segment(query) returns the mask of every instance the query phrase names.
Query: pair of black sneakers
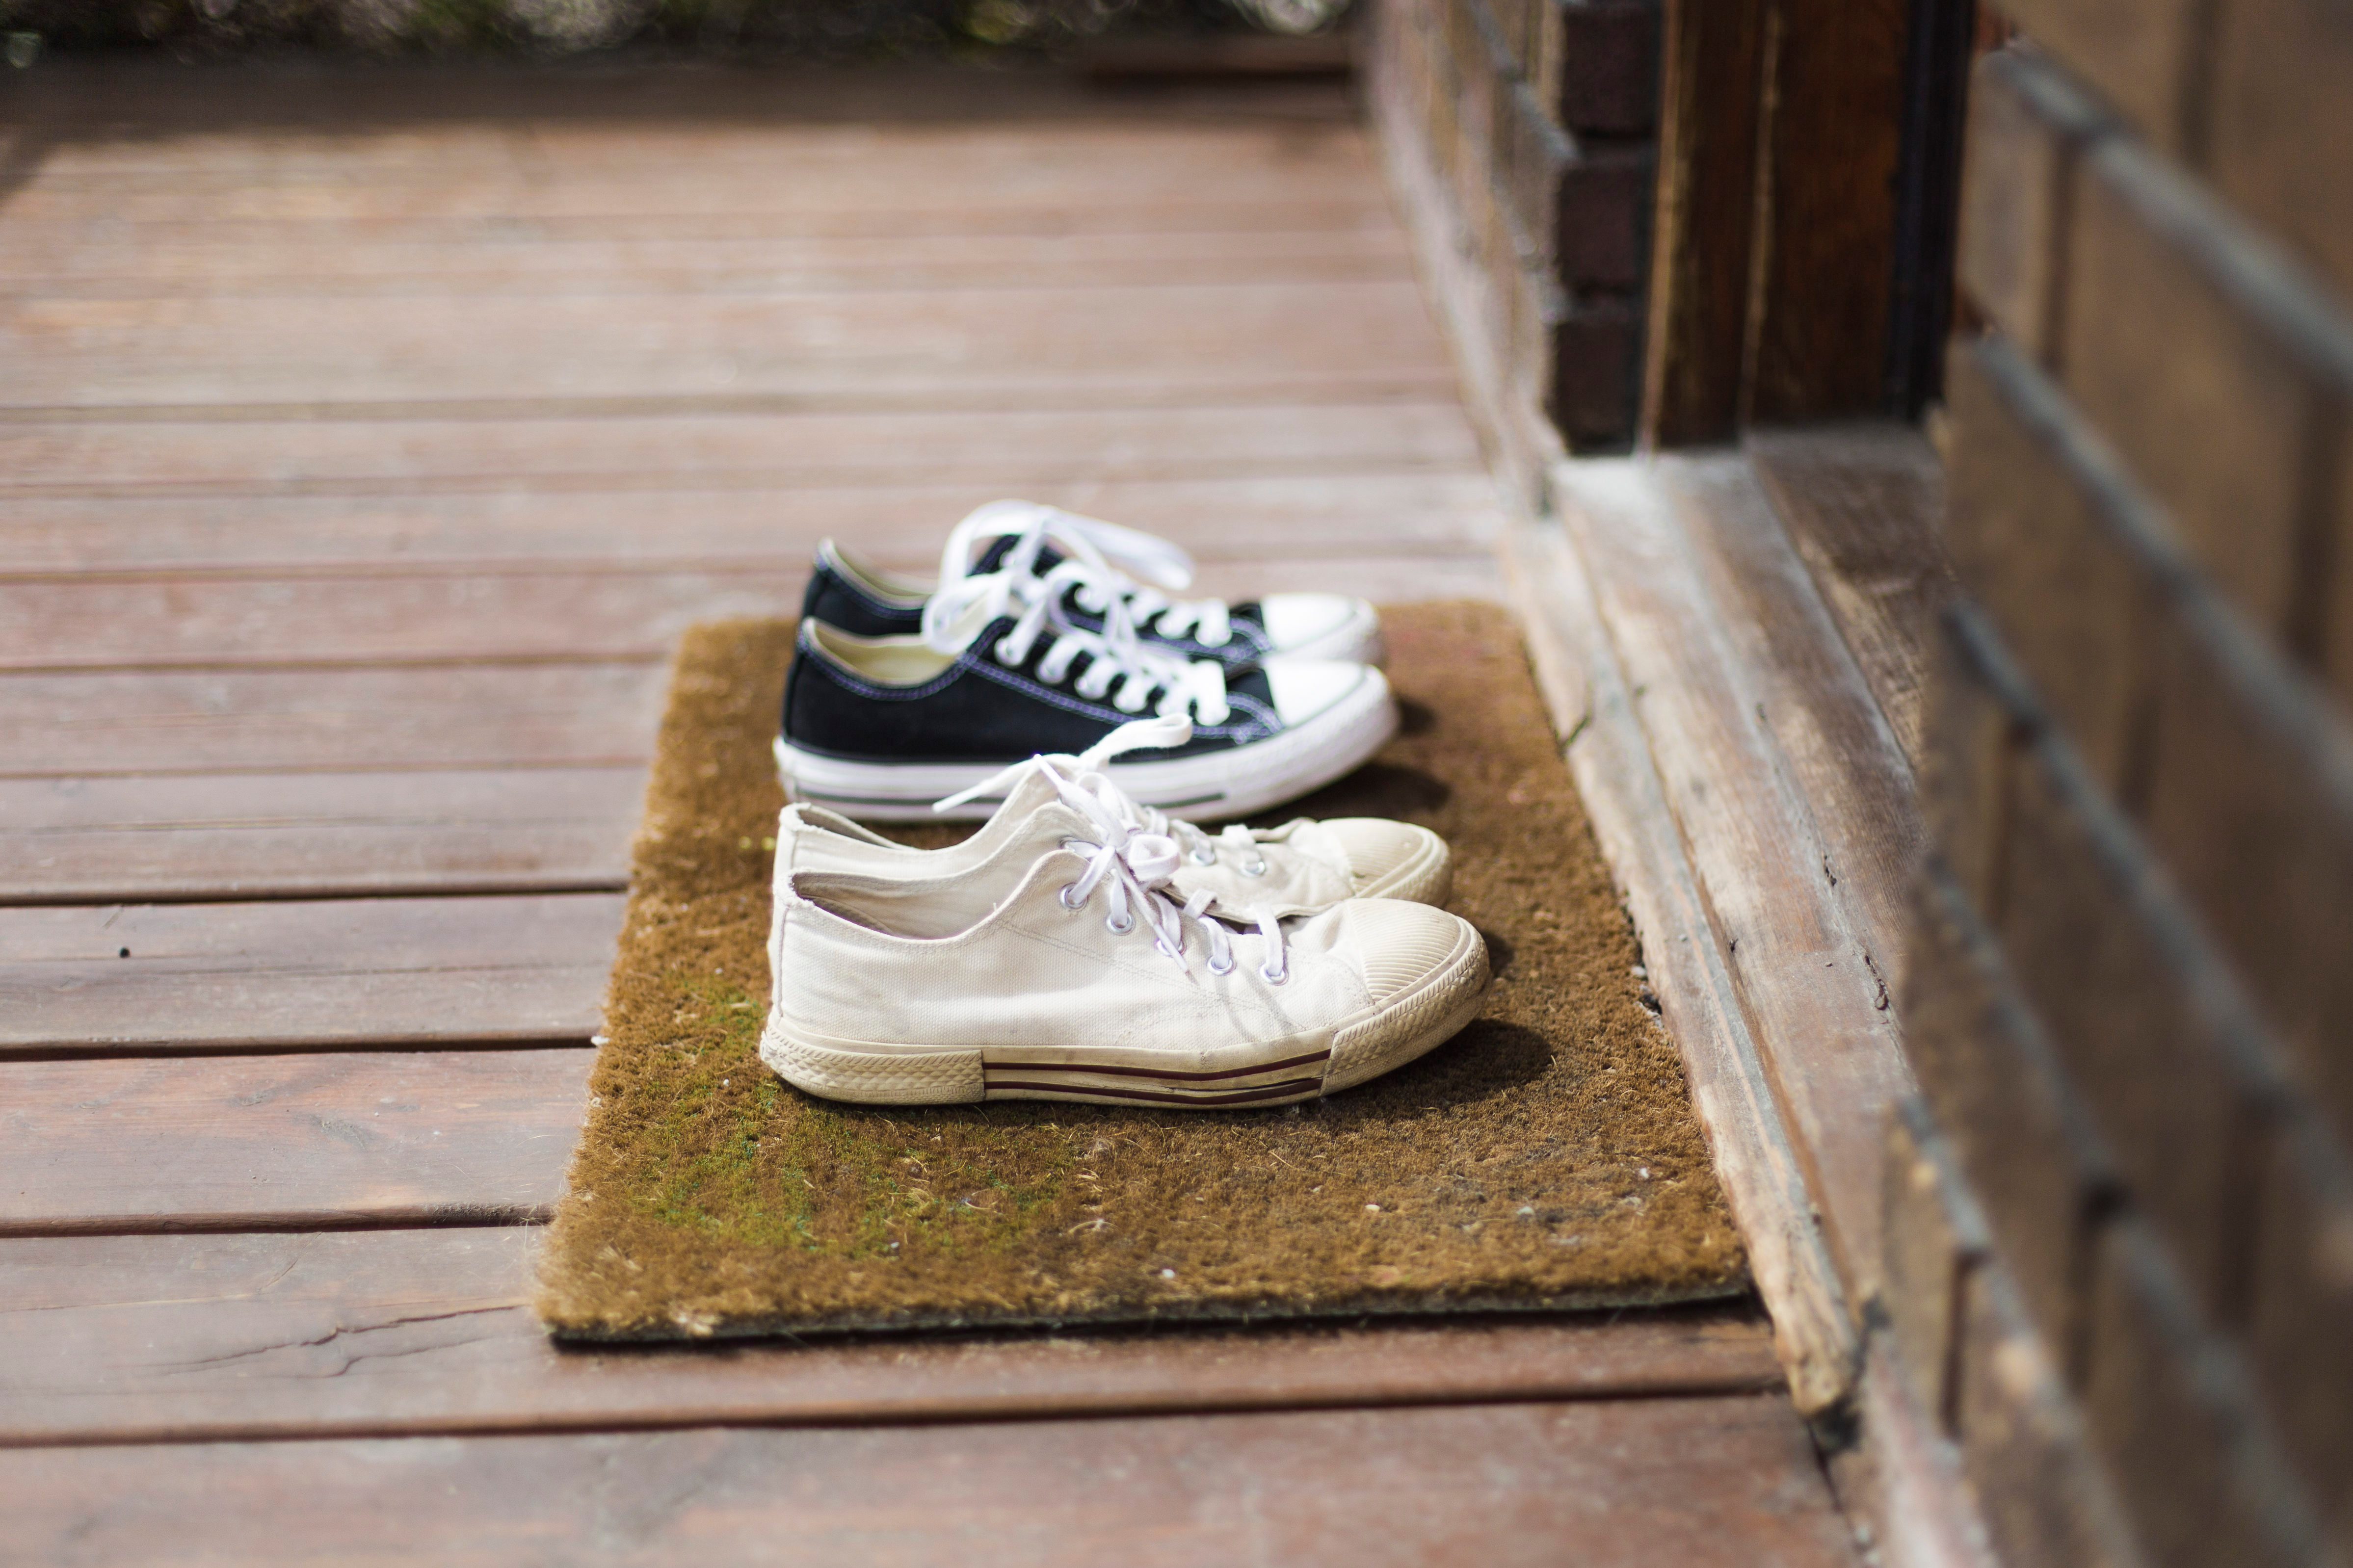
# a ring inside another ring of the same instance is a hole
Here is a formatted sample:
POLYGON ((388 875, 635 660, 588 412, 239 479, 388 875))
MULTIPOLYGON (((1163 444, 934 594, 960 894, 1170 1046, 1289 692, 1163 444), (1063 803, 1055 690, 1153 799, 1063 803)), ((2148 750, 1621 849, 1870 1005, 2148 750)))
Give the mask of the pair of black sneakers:
POLYGON ((1313 790, 1366 761, 1395 731, 1395 707, 1379 668, 1379 626, 1370 605, 1341 595, 1278 595, 1242 604, 1171 598, 1190 583, 1191 563, 1176 546, 1150 535, 1026 501, 997 501, 970 513, 950 535, 937 584, 922 584, 865 565, 826 541, 807 591, 776 751, 788 795, 856 816, 886 821, 987 816, 997 803, 985 795, 936 814, 933 804, 1032 755, 1083 752, 1122 724, 1152 716, 1189 719, 1188 741, 1108 768, 1117 784, 1143 804, 1208 819, 1251 815, 1313 790))

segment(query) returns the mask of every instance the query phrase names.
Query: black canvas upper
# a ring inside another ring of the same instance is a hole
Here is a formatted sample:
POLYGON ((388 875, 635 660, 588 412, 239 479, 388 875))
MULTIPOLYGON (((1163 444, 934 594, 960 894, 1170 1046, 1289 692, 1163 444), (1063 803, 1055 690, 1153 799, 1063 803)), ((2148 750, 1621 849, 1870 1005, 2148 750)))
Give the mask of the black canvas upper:
MULTIPOLYGON (((1077 657, 1059 682, 1046 682, 1036 672, 1054 642, 1050 636, 1039 637, 1020 667, 1002 664, 992 651, 1016 623, 1008 616, 990 625, 943 674, 917 687, 892 687, 867 681, 815 649, 806 626, 787 679, 783 712, 783 735, 795 747, 847 760, 892 763, 1009 763, 1040 753, 1077 753, 1121 725, 1142 716, 1078 695, 1074 688, 1090 663, 1090 655, 1077 657)), ((1198 723, 1187 745, 1155 752, 1155 760, 1228 749, 1265 738, 1282 730, 1265 675, 1253 669, 1228 676, 1229 718, 1218 725, 1198 723)))
MULTIPOLYGON (((921 631, 922 610, 879 599, 819 557, 805 592, 802 616, 860 636, 911 635, 921 631)), ((1230 637, 1225 645, 1211 647, 1193 637, 1168 637, 1150 627, 1138 627, 1141 641, 1174 651, 1188 659, 1209 659, 1233 670, 1258 664, 1270 651, 1261 606, 1254 601, 1229 605, 1230 637)), ((1073 589, 1065 595, 1063 608, 1070 622, 1091 631, 1101 631, 1104 616, 1080 606, 1073 589)), ((1015 542, 1010 536, 994 542, 973 569, 977 574, 994 571, 1015 542)), ((1042 576, 1062 559, 1049 549, 1039 553, 1035 571, 1042 576)))

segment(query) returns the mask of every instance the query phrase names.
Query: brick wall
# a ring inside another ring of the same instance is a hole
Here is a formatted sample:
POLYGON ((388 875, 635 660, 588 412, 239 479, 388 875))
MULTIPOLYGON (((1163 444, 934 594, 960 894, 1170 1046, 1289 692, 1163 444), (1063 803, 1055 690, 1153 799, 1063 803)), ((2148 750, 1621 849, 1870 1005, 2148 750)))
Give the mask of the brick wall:
POLYGON ((2014 0, 2023 40, 1982 59, 1972 80, 1959 283, 1985 334, 1956 343, 1948 363, 1951 556, 1966 592, 1939 625, 1924 789, 1936 847, 1916 890, 1905 1014, 1921 1096, 1889 1129, 1886 1317, 1909 1377, 1957 1443, 2007 1563, 2275 1564, 2345 1562, 2353 1542, 2353 14, 2338 0, 2014 0))
POLYGON ((1658 15, 1653 0, 1393 0, 1377 10, 1374 79, 1388 130, 1431 174, 1454 247, 1480 285, 1470 329, 1479 339, 1465 358, 1487 366, 1506 429, 1539 420, 1574 450, 1620 447, 1631 438, 1638 408, 1642 290, 1654 177, 1658 15))

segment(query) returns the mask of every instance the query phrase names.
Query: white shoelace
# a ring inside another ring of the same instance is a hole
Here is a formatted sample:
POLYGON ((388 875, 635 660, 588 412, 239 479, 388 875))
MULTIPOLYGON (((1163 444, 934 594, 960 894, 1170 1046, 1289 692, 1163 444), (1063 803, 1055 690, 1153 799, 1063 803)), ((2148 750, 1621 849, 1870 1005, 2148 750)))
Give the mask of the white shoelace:
MULTIPOLYGON (((1079 755, 1035 755, 935 804, 940 812, 983 795, 1008 791, 1032 768, 1043 773, 1061 798, 1094 824, 1101 842, 1068 839, 1063 847, 1087 857, 1086 869, 1060 896, 1064 908, 1075 910, 1086 904, 1099 885, 1107 891, 1107 928, 1118 935, 1134 931, 1138 912, 1151 930, 1156 948, 1189 971, 1184 938, 1185 921, 1193 921, 1205 935, 1210 973, 1223 976, 1234 968, 1229 935, 1220 919, 1211 917, 1215 894, 1198 890, 1179 905, 1167 890, 1187 851, 1178 836, 1165 828, 1184 829, 1206 847, 1212 841, 1193 825, 1174 821, 1121 792, 1103 771, 1111 759, 1130 750, 1183 744, 1191 733, 1191 724, 1180 715, 1122 724, 1079 755)), ((1287 949, 1278 916, 1261 911, 1238 911, 1232 918, 1252 921, 1267 943, 1268 957, 1260 968, 1261 977, 1276 985, 1287 980, 1287 949)), ((1240 829, 1254 858, 1257 846, 1240 829)))
POLYGON ((1083 579, 1085 565, 1066 560, 1042 578, 1008 571, 946 580, 924 605, 923 630, 927 646, 943 654, 961 652, 968 617, 981 605, 984 626, 1012 614, 1016 624, 994 644, 993 657, 1008 667, 1023 666, 1040 636, 1053 638, 1035 674, 1048 683, 1059 683, 1082 654, 1089 659, 1072 689, 1088 700, 1104 700, 1121 712, 1142 715, 1156 691, 1162 695, 1153 710, 1163 717, 1184 715, 1218 725, 1230 717, 1222 667, 1210 660, 1191 661, 1140 642, 1122 602, 1113 601, 1100 632, 1082 627, 1071 620, 1062 602, 1064 589, 1083 579))
POLYGON ((1063 581, 1077 587, 1076 602, 1090 614, 1110 616, 1115 604, 1136 627, 1154 626, 1160 635, 1174 638, 1190 636, 1203 647, 1224 647, 1233 636, 1229 606, 1218 599, 1176 600, 1166 591, 1185 589, 1194 579, 1194 562, 1181 547, 1157 536, 1037 503, 1001 501, 984 506, 964 519, 952 532, 943 552, 940 578, 943 586, 967 574, 988 540, 1010 536, 1015 542, 1000 559, 997 569, 1046 584, 1035 569, 1039 554, 1048 546, 1080 569, 1063 581))

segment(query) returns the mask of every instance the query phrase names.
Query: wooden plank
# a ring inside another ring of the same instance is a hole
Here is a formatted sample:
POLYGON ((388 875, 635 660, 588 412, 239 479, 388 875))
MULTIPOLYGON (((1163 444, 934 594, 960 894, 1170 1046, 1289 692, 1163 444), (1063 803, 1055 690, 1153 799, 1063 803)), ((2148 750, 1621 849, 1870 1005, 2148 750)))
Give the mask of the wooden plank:
POLYGON ((0 776, 214 772, 227 769, 337 769, 628 764, 649 757, 667 671, 660 662, 607 663, 16 675, 0 679, 0 732, 13 737, 0 776))
POLYGON ((2002 11, 2022 32, 2084 80, 2156 146, 2172 155, 2194 159, 2201 150, 2215 13, 2198 0, 2011 0, 2002 11))
POLYGON ((291 418, 240 408, 192 418, 0 420, 0 496, 104 494, 155 489, 180 494, 457 494, 531 487, 543 490, 786 489, 990 482, 1080 473, 1099 480, 1473 469, 1478 444, 1457 405, 1428 397, 1341 404, 1016 410, 983 407, 845 411, 795 406, 587 408, 415 407, 372 418, 354 409, 320 409, 291 418))
POLYGON ((1339 388, 1419 374, 1435 388, 1453 374, 1410 281, 1200 288, 1110 287, 1086 291, 1017 289, 673 297, 624 312, 599 300, 540 298, 525 311, 498 298, 380 299, 361 310, 339 300, 0 300, 0 348, 13 366, 0 406, 171 405, 462 396, 634 396, 1036 392, 1046 387, 1073 400, 1170 382, 1230 397, 1300 383, 1339 388))
MULTIPOLYGON (((537 658, 658 658, 669 654, 682 629, 698 621, 736 616, 790 616, 799 612, 807 570, 793 568, 679 574, 604 570, 327 576, 0 580, 0 669, 58 670, 161 665, 243 666, 537 658)), ((1384 602, 1496 593, 1493 562, 1483 552, 1439 556, 1372 554, 1381 541, 1367 539, 1367 553, 1337 561, 1219 563, 1199 574, 1194 592, 1240 598, 1292 588, 1352 593, 1384 602)))
POLYGON ((401 894, 619 890, 627 884, 628 849, 645 782, 641 769, 615 767, 383 773, 219 774, 0 780, 0 903, 85 903, 401 894))
POLYGON ((1706 899, 1696 881, 1584 565, 1557 528, 1524 524, 1507 533, 1504 556, 1515 599, 1528 628, 1532 657, 1566 754, 1616 882, 1624 890, 1665 1024, 1675 1041, 1761 1296, 1772 1316, 1776 1346, 1798 1408, 1810 1416, 1835 1410, 1850 1399, 1858 1363, 1858 1335, 1820 1228, 1799 1162, 1716 941, 1706 899))
POLYGON ((1972 75, 1957 270, 1960 285, 1982 312, 2041 364, 2055 364, 2063 333, 2063 312, 2068 279, 2067 239, 2074 180, 2083 151, 2113 127, 2108 116, 2049 60, 2014 48, 1985 54, 1972 75))
POLYGON ((615 894, 575 894, 5 909, 0 921, 0 1051, 293 1049, 309 1044, 578 1040, 594 1034, 625 901, 615 894))
POLYGON ((970 210, 979 190, 998 211, 1039 207, 1088 211, 1098 229, 1115 228, 1124 209, 1213 199, 1269 205, 1372 184, 1362 136, 1352 128, 1311 127, 1124 134, 1104 126, 1092 137, 975 134, 958 127, 880 132, 832 126, 803 133, 707 139, 644 130, 596 151, 552 131, 534 132, 519 159, 513 139, 504 139, 505 158, 467 158, 466 137, 432 136, 415 160, 271 156, 265 143, 204 135, 145 166, 91 170, 86 158, 52 157, 10 199, 11 226, 64 227, 107 217, 124 224, 322 224, 375 219, 579 218, 622 211, 638 216, 970 210))
POLYGON ((1739 415, 1746 353, 1767 9, 1765 0, 1725 5, 1698 0, 1665 0, 1662 51, 1664 60, 1659 152, 1661 174, 1649 288, 1641 437, 1662 447, 1722 440, 1732 433, 1739 415))
POLYGON ((201 1229, 316 1228, 360 1224, 510 1224, 543 1218, 552 1209, 583 1113, 592 1050, 575 1048, 0 1062, 0 1234, 10 1237, 201 1229))
POLYGON ((818 540, 831 534, 887 563, 915 569, 934 566, 947 529, 971 507, 1011 492, 1180 539, 1203 560, 1319 559, 1336 563, 1361 553, 1366 542, 1431 554, 1483 545, 1500 521, 1493 483, 1472 469, 1190 478, 1141 482, 1089 476, 1082 462, 929 486, 698 488, 678 480, 575 491, 554 482, 418 496, 103 495, 0 500, 0 559, 16 574, 311 568, 625 562, 648 569, 702 570, 723 564, 778 569, 805 567, 818 540))
POLYGON ((1755 248, 1748 258, 1750 298, 1741 402, 1741 423, 1852 416, 1883 407, 1905 104, 1905 58, 1914 8, 1904 0, 1772 0, 1762 63, 1760 148, 1757 166, 1755 248))
POLYGON ((2087 281, 2068 308, 2061 378, 2084 416, 2164 509, 2169 533, 2242 611, 2306 661, 2320 662, 2327 551, 2341 453, 2349 438, 2346 405, 2353 395, 2353 316, 2187 174, 2165 164, 2129 139, 2116 138, 2084 158, 2073 205, 2070 265, 2087 281), (2146 329, 2151 320, 2168 323, 2161 345, 2146 329))
POLYGON ((1581 1563, 1803 1568, 1853 1563, 1852 1549, 1798 1422, 1776 1398, 1652 1400, 822 1431, 717 1429, 569 1437, 521 1436, 203 1446, 174 1451, 168 1464, 136 1447, 20 1450, 0 1475, 0 1503, 28 1555, 162 1563, 188 1561, 509 1563, 519 1554, 583 1563, 672 1562, 685 1555, 780 1563, 1187 1563, 1258 1562, 1377 1566, 1471 1560, 1504 1566, 1555 1562, 1570 1540, 1581 1563))
POLYGON ((57 225, 11 225, 0 231, 0 256, 41 258, 136 243, 142 265, 165 269, 168 258, 194 249, 235 247, 266 268, 271 255, 301 256, 320 246, 352 247, 362 256, 373 246, 447 247, 457 253, 483 247, 480 259, 545 247, 557 253, 571 246, 678 244, 771 247, 789 257, 797 247, 846 243, 920 247, 977 241, 1116 242, 1116 237, 1170 237, 1181 255, 1191 236, 1219 238, 1255 232, 1315 234, 1394 233, 1394 216, 1377 184, 1345 180, 1284 199, 1232 199, 1208 184, 1189 198, 1106 211, 1091 204, 994 204, 982 194, 971 205, 779 212, 720 208, 698 213, 642 213, 621 202, 604 211, 568 216, 377 216, 361 218, 222 220, 202 216, 120 225, 99 216, 57 225))
POLYGON ((2353 32, 2327 0, 2236 0, 2216 15, 2211 68, 2213 89, 2205 172, 2226 198, 2263 227, 2284 237, 2321 269, 2341 298, 2353 292, 2353 188, 2345 178, 2347 149, 2353 142, 2345 83, 2353 78, 2353 32))
POLYGON ((1807 808, 1768 720, 1757 718, 1762 698, 1720 623, 1727 610, 1699 580, 1699 551, 1678 515, 1675 483, 1739 461, 1722 458, 1589 461, 1556 471, 1568 538, 1591 572, 1602 619, 1630 688, 1672 814, 1736 991, 1847 1288, 1858 1300, 1871 1293, 1878 1268, 1883 1121, 1908 1081, 1886 988, 1862 921, 1840 887, 1829 841, 1807 808))
POLYGON ((1694 460, 1664 467, 1661 480, 1675 500, 1694 564, 1719 615, 1719 628, 1745 678, 1757 720, 1824 852, 1820 873, 1842 900, 1879 977, 1891 981, 1898 971, 1908 921, 1905 894, 1926 837, 1910 767, 1749 464, 1733 460, 1694 460))
POLYGON ((248 1436, 993 1419, 1075 1415, 1663 1396, 1767 1391, 1779 1383, 1766 1324, 1748 1309, 1522 1322, 1464 1319, 1449 1324, 953 1340, 923 1336, 803 1345, 751 1342, 670 1352, 558 1350, 528 1310, 536 1226, 28 1239, 0 1243, 0 1444, 215 1440, 248 1436))
POLYGON ((417 238, 397 239, 372 223, 361 236, 343 236, 325 226, 308 237, 197 223, 144 226, 137 238, 111 237, 90 228, 0 228, 0 295, 64 299, 157 299, 220 296, 367 298, 396 295, 591 295, 612 299, 783 289, 803 292, 969 288, 1203 285, 1393 279, 1409 276, 1410 260, 1393 227, 1363 222, 1328 226, 1236 231, 921 234, 627 238, 587 234, 517 237, 509 225, 468 240, 446 237, 447 225, 419 225, 417 238))
POLYGON ((799 612, 807 568, 673 573, 551 571, 346 576, 0 580, 0 669, 47 670, 180 665, 224 667, 528 658, 659 659, 667 654, 685 628, 697 621, 730 616, 790 616, 799 612))
POLYGON ((1757 431, 1746 440, 1754 466, 1873 696, 1915 773, 1923 761, 1923 708, 1935 613, 1952 591, 1952 573, 1942 545, 1944 484, 1942 466, 1925 440, 1909 426, 1871 424, 1810 431, 1757 431))

